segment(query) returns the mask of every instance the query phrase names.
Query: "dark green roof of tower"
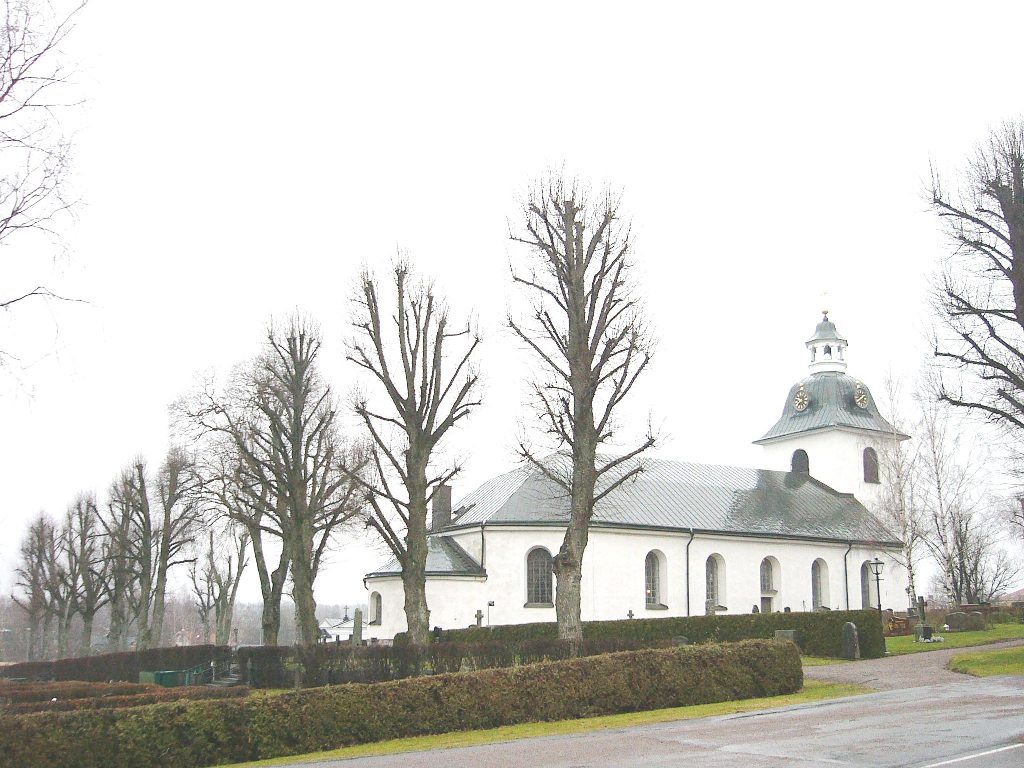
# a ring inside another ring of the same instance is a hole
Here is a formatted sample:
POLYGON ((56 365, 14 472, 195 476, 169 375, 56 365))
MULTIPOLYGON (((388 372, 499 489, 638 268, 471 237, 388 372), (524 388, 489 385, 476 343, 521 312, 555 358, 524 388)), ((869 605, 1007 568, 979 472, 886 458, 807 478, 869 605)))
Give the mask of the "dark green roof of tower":
POLYGON ((801 433, 836 428, 848 428, 888 434, 904 440, 907 436, 899 432, 880 414, 869 389, 861 382, 842 372, 818 372, 793 385, 788 394, 781 417, 765 435, 754 442, 758 444, 801 433), (807 399, 807 407, 801 411, 796 408, 797 393, 802 389, 807 399), (863 408, 857 404, 858 391, 862 393, 863 408))
POLYGON ((823 314, 823 319, 817 324, 814 335, 807 342, 820 341, 828 341, 837 340, 846 343, 847 340, 840 336, 834 323, 828 320, 827 312, 823 314))

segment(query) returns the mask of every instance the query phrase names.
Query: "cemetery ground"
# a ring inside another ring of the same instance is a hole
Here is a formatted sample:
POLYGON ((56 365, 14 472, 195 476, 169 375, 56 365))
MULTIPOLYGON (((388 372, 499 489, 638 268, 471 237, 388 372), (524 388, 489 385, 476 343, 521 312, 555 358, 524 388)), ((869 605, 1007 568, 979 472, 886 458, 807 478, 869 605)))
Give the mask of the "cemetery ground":
POLYGON ((239 764, 232 768, 280 765, 299 765, 319 768, 340 763, 349 768, 395 765, 395 755, 403 753, 402 768, 481 765, 486 768, 530 764, 550 766, 737 765, 742 753, 744 766, 814 765, 817 754, 821 765, 927 766, 953 758, 966 768, 998 768, 1023 764, 1024 754, 1024 625, 1006 624, 982 631, 942 633, 944 642, 914 643, 914 637, 886 638, 889 658, 856 661, 804 656, 805 686, 798 694, 555 722, 530 723, 502 728, 419 737, 354 746, 327 752, 239 764), (923 700, 936 703, 913 750, 908 751, 899 730, 921 722, 923 700), (957 672, 973 675, 1015 675, 1017 682, 974 680, 957 672), (831 749, 850 751, 850 762, 823 756, 831 749), (744 740, 727 738, 728 729, 738 727, 750 732, 744 740), (773 726, 778 728, 779 742, 769 746, 764 740, 773 726), (835 736, 821 733, 827 723, 842 723, 835 736), (1003 743, 1007 734, 1018 740, 1020 749, 1003 743), (661 756, 660 748, 675 741, 674 749, 661 756), (623 750, 623 744, 636 743, 637 751, 623 750))

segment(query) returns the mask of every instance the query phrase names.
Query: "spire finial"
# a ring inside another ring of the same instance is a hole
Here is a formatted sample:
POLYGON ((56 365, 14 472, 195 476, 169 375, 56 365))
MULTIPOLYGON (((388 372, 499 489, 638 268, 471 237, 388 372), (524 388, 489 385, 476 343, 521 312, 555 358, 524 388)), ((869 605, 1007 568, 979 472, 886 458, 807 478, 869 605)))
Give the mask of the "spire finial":
POLYGON ((824 309, 823 311, 822 309, 823 315, 823 322, 827 322, 828 320, 828 314, 829 310, 828 309, 824 309))

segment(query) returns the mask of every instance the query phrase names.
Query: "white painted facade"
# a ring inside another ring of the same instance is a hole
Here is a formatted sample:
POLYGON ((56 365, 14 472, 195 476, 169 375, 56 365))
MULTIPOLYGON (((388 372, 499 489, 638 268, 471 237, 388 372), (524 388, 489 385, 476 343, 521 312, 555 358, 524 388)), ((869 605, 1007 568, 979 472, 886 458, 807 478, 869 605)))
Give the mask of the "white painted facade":
MULTIPOLYGON (((761 605, 760 564, 768 556, 778 561, 772 610, 812 610, 811 568, 815 559, 826 563, 822 604, 835 610, 864 608, 861 564, 878 557, 885 563, 881 584, 882 608, 906 609, 907 577, 884 549, 833 543, 698 534, 690 541, 690 533, 594 529, 584 556, 581 607, 583 621, 640 618, 704 615, 707 596, 706 563, 711 555, 719 555, 719 574, 719 613, 744 614, 761 605), (666 609, 648 608, 645 597, 645 559, 652 550, 661 555, 660 602, 666 609)), ((476 612, 480 610, 483 624, 514 624, 555 621, 554 607, 527 607, 526 557, 538 545, 556 554, 564 532, 558 528, 486 526, 483 533, 486 543, 485 577, 444 576, 427 579, 427 599, 431 625, 449 629, 476 625, 476 612)), ((406 629, 401 580, 396 576, 367 578, 368 595, 381 594, 381 623, 367 625, 363 636, 385 640, 406 629)), ((877 607, 877 593, 870 578, 870 607, 877 607)), ((480 528, 462 532, 462 538, 481 538, 480 528)))
MULTIPOLYGON (((718 613, 745 614, 754 610, 797 611, 813 610, 812 567, 819 576, 819 604, 834 610, 879 606, 874 577, 864 580, 864 563, 879 557, 884 563, 880 592, 882 608, 907 609, 907 574, 891 556, 896 550, 877 545, 807 538, 774 537, 643 527, 592 526, 583 564, 581 613, 583 621, 703 615, 708 594, 706 568, 710 557, 718 563, 718 613), (653 606, 648 600, 645 564, 651 551, 657 556, 658 594, 653 606), (773 564, 772 589, 764 591, 760 565, 768 557, 773 564)), ((484 570, 481 576, 428 576, 426 589, 431 625, 447 629, 483 624, 500 625, 555 621, 554 607, 527 605, 527 556, 539 546, 556 555, 565 531, 556 524, 484 524, 444 530, 484 570)), ((872 509, 882 486, 865 479, 864 450, 869 447, 880 454, 883 441, 905 437, 872 430, 817 425, 811 430, 782 435, 763 442, 765 469, 791 471, 794 450, 806 451, 811 476, 841 493, 851 494, 872 509)), ((366 579, 370 617, 365 637, 385 640, 406 629, 401 580, 397 575, 370 575, 366 579), (374 605, 379 598, 380 610, 376 616, 374 605)), ((807 346, 811 353, 810 372, 830 375, 844 372, 846 344, 826 317, 807 346)))

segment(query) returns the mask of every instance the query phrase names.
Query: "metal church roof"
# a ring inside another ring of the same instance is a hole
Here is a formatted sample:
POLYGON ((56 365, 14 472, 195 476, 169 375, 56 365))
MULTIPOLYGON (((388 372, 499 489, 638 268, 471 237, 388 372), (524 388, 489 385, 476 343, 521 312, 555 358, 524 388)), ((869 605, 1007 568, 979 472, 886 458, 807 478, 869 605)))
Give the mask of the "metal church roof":
POLYGON ((869 389, 861 382, 841 372, 828 371, 813 374, 793 385, 788 394, 781 417, 764 436, 753 443, 760 444, 796 434, 831 428, 843 427, 884 433, 902 440, 908 437, 897 431, 880 413, 869 389), (801 389, 806 397, 806 407, 802 410, 797 410, 797 394, 801 389), (858 394, 864 406, 857 405, 858 394))
MULTIPOLYGON (((430 536, 427 541, 428 547, 426 570, 426 575, 464 575, 469 576, 484 575, 484 570, 462 547, 449 536, 430 536)), ((392 558, 387 564, 366 576, 367 578, 375 576, 388 576, 400 574, 402 569, 396 558, 392 558)))
MULTIPOLYGON (((896 544, 896 538, 852 495, 840 493, 805 474, 650 459, 643 459, 644 470, 596 504, 593 527, 647 528, 800 539, 836 540, 888 545, 896 544)), ((484 524, 564 525, 568 518, 569 500, 564 490, 537 468, 527 465, 488 481, 463 499, 453 513, 453 523, 447 530, 484 524)), ((568 458, 558 453, 543 460, 549 473, 568 472, 568 458)), ((621 473, 637 466, 636 459, 617 468, 621 473)))

